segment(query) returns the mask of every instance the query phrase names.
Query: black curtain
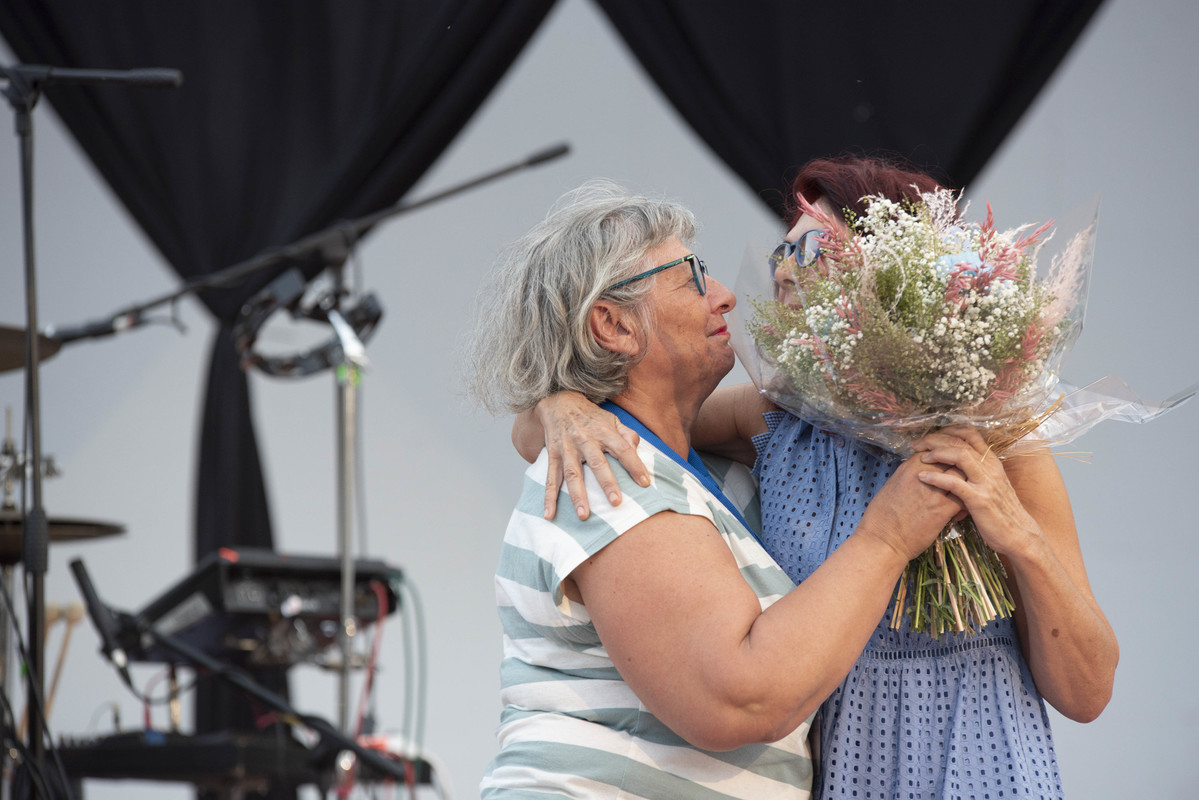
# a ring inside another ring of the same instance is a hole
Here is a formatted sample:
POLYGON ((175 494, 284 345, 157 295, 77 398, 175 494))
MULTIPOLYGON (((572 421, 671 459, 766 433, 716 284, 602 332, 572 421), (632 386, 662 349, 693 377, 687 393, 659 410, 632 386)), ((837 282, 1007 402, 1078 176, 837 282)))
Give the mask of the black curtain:
POLYGON ((925 167, 948 186, 963 187, 974 179, 1054 71, 1100 5, 1102 0, 1007 0, 997 3, 966 3, 956 0, 862 3, 808 3, 797 0, 758 0, 734 5, 677 0, 596 0, 666 97, 714 151, 781 216, 790 176, 810 157, 869 152, 893 155, 925 167))
MULTIPOLYGON (((51 86, 45 94, 83 149, 172 268, 183 278, 195 278, 241 262, 267 248, 290 243, 336 221, 366 214, 397 202, 447 146, 507 70, 542 21, 555 0, 381 0, 373 3, 332 0, 209 0, 166 4, 157 0, 0 1, 0 31, 21 63, 92 69, 175 67, 185 75, 180 89, 51 86)), ((195 528, 196 557, 226 545, 272 546, 269 511, 250 411, 248 384, 234 352, 231 327, 244 300, 274 276, 264 273, 238 287, 204 292, 202 299, 221 325, 212 348, 200 441, 195 528)), ((252 726, 254 712, 242 698, 214 685, 198 695, 197 731, 252 726)), ((286 689, 283 673, 259 676, 272 690, 286 689)))

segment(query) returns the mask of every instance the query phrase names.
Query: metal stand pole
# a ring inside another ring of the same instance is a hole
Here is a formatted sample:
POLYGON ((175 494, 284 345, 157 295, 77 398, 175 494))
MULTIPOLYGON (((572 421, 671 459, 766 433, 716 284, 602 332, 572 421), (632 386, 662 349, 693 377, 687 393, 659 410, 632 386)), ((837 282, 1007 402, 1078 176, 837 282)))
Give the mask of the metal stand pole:
POLYGON ((355 611, 355 564, 353 550, 353 509, 357 432, 358 390, 362 372, 368 365, 365 347, 352 326, 337 308, 343 292, 341 269, 334 269, 334 288, 322 306, 322 310, 334 332, 340 351, 335 366, 337 390, 337 525, 339 554, 341 559, 341 581, 339 641, 341 656, 338 698, 338 723, 341 730, 351 735, 350 673, 352 665, 353 643, 358 627, 355 611))
POLYGON ((341 583, 339 644, 341 649, 338 702, 338 723, 341 730, 350 734, 350 677, 353 642, 358 627, 354 608, 355 568, 352 537, 354 468, 357 421, 357 392, 360 375, 358 366, 348 361, 337 366, 336 370, 338 391, 337 396, 338 433, 337 506, 339 554, 341 560, 341 583))
POLYGON ((27 600, 29 649, 27 669, 29 740, 31 759, 40 766, 44 758, 43 725, 41 714, 34 711, 40 703, 44 682, 44 593, 48 554, 48 534, 42 502, 39 348, 33 214, 33 157, 32 110, 40 96, 36 86, 11 72, 5 92, 15 112, 15 125, 20 147, 26 318, 26 407, 30 452, 23 478, 29 490, 30 506, 25 519, 22 560, 28 585, 27 600))

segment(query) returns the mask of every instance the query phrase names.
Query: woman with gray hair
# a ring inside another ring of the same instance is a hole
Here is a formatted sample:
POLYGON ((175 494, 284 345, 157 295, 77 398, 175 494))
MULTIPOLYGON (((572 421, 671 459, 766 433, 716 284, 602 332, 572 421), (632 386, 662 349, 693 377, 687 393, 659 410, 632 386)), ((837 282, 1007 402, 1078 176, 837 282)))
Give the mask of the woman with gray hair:
POLYGON ((806 736, 813 713, 849 670, 882 612, 905 564, 926 547, 962 506, 918 477, 945 468, 914 460, 903 463, 870 504, 856 532, 798 589, 758 544, 752 525, 751 490, 740 492, 726 465, 712 473, 690 446, 690 430, 701 405, 735 363, 724 316, 736 302, 684 243, 695 235, 693 217, 678 205, 629 194, 613 184, 592 183, 576 191, 510 250, 485 291, 471 347, 472 393, 491 410, 523 411, 553 392, 571 388, 602 404, 640 437, 638 450, 651 478, 641 487, 617 469, 625 499, 614 506, 588 469, 584 476, 592 512, 585 521, 568 512, 548 521, 543 515, 547 460, 545 454, 526 471, 523 491, 508 524, 495 581, 504 639, 500 749, 481 785, 483 798, 807 798, 811 787, 811 763, 806 736))

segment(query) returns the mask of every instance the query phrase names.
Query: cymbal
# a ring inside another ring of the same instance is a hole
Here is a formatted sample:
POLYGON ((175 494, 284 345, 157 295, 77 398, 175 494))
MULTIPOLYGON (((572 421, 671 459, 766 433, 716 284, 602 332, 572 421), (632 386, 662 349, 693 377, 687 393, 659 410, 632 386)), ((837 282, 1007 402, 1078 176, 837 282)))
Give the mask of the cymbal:
MULTIPOLYGON (((51 542, 79 541, 116 535, 124 532, 124 526, 100 521, 71 518, 52 517, 48 521, 49 537, 51 542)), ((0 564, 8 565, 17 564, 21 560, 23 541, 23 525, 20 513, 12 509, 0 509, 0 564)))
MULTIPOLYGON (((0 326, 0 372, 21 368, 25 364, 26 354, 26 332, 24 328, 16 328, 8 326, 0 326)), ((62 341, 40 334, 38 340, 39 360, 44 361, 54 355, 60 349, 62 341)))

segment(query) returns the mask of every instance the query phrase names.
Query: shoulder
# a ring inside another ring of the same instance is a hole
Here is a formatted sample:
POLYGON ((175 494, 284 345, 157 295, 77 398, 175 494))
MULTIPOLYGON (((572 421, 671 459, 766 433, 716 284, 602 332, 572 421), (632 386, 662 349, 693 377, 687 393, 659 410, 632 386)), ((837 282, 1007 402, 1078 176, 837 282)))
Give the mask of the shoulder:
POLYGON ((623 533, 654 515, 666 511, 681 511, 688 507, 684 469, 644 440, 638 447, 638 454, 651 474, 650 486, 643 487, 634 482, 612 457, 608 456, 622 493, 622 501, 614 506, 604 493, 590 468, 584 467, 584 481, 591 513, 587 520, 579 520, 564 487, 560 496, 556 515, 550 521, 543 518, 545 484, 549 457, 544 450, 525 472, 521 495, 509 521, 505 541, 553 560, 567 572, 583 559, 597 552, 623 533))

